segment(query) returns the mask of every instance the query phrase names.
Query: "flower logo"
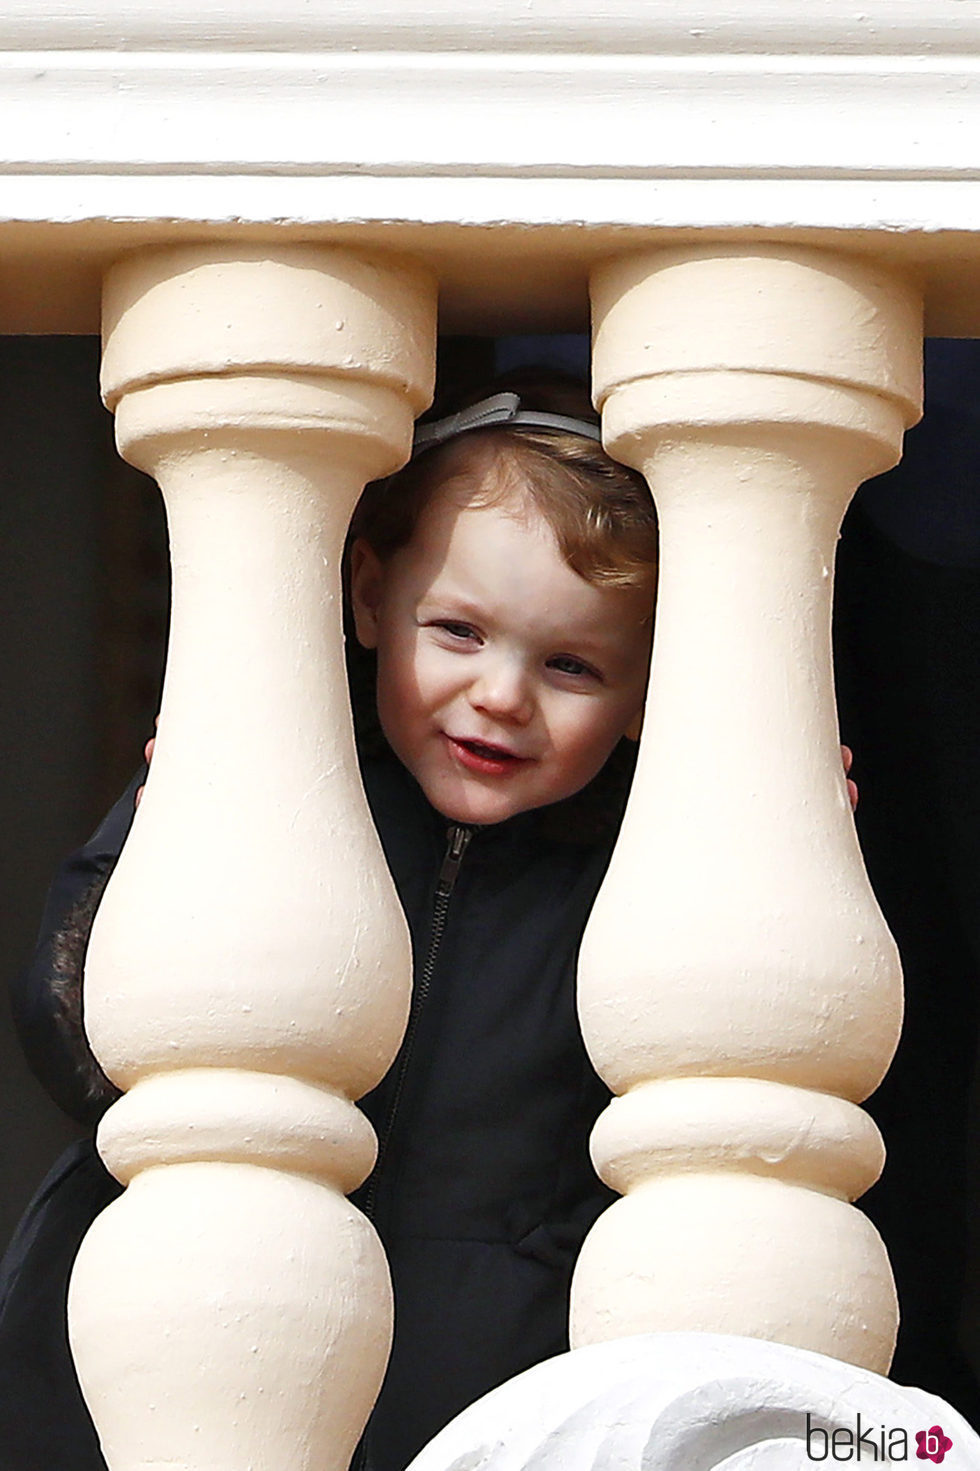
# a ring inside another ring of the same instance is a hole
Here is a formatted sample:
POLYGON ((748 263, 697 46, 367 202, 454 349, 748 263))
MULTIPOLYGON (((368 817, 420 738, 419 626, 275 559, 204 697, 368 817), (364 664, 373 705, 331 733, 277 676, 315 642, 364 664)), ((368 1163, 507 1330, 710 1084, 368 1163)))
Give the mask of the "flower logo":
POLYGON ((941 1463, 944 1459, 947 1451, 952 1450, 952 1442, 939 1425, 935 1425, 927 1431, 916 1432, 916 1439, 918 1447, 916 1455, 919 1460, 929 1460, 937 1464, 941 1463))

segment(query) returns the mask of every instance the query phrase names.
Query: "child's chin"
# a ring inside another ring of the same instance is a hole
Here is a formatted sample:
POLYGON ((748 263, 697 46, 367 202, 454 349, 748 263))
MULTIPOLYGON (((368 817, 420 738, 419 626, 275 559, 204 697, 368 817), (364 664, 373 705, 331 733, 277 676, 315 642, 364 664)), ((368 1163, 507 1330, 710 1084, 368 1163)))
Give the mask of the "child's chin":
POLYGON ((498 804, 434 804, 448 821, 465 826, 487 826, 502 822, 522 811, 528 810, 524 807, 498 804))
POLYGON ((485 790, 478 788, 474 789, 425 791, 429 801, 449 822, 472 826, 486 826, 498 823, 527 810, 536 804, 532 802, 522 802, 515 796, 485 790))

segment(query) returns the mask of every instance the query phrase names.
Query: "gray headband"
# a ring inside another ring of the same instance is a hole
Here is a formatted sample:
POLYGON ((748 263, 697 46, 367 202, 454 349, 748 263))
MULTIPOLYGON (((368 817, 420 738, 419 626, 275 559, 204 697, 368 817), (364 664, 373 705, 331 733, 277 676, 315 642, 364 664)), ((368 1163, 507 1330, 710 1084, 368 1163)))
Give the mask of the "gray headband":
POLYGON ((449 416, 416 428, 413 444, 412 457, 463 433, 496 425, 517 426, 564 430, 601 443, 601 430, 597 424, 571 417, 522 408, 519 395, 513 392, 501 392, 449 416))

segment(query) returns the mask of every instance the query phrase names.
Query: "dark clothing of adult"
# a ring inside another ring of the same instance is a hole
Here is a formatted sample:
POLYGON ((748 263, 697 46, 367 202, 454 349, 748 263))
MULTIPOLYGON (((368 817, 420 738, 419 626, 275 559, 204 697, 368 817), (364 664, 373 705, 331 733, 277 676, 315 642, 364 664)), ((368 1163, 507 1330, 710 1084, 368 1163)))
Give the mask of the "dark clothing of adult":
POLYGON ((867 1106, 882 1130, 889 1155, 881 1181, 860 1204, 882 1232, 895 1272, 902 1315, 892 1377, 947 1398, 975 1426, 980 1427, 980 1216, 976 1067, 980 997, 980 342, 934 341, 926 343, 926 416, 908 436, 900 466, 862 487, 845 522, 838 564, 835 610, 836 674, 842 738, 853 747, 860 793, 857 826, 872 886, 901 952, 907 1014, 893 1067, 867 1106))
MULTIPOLYGON (((605 816, 589 836, 589 801, 530 813, 475 831, 456 829, 431 808, 416 783, 390 753, 369 758, 362 767, 370 804, 412 933, 416 980, 411 1022, 399 1057, 382 1084, 361 1103, 380 1136, 379 1166, 354 1199, 374 1220, 389 1257, 395 1293, 396 1331, 387 1377, 358 1456, 368 1471, 399 1471, 439 1428, 472 1401, 523 1369, 567 1348, 567 1309, 571 1269, 586 1231, 612 1196, 595 1177, 586 1150, 591 1125, 609 1097, 584 1053, 575 1007, 575 964, 582 931, 610 856, 633 764, 623 747, 599 777, 605 816), (446 862, 449 841, 464 851, 446 862), (562 810, 572 828, 559 831, 562 810)), ((89 1221, 119 1190, 86 1144, 64 1157, 31 1206, 8 1258, 6 1300, 0 1308, 0 1444, 13 1448, 2 1471, 102 1471, 103 1464, 73 1374, 64 1333, 64 1297, 71 1261, 89 1221)), ((86 847, 61 869, 53 886, 35 959, 18 984, 16 1006, 28 1056, 53 1095, 73 1116, 90 1121, 112 1097, 66 1000, 64 934, 73 935, 77 991, 86 930, 132 819, 132 787, 86 847)))
POLYGON ((66 1311, 67 1284, 75 1255, 91 1222, 122 1189, 101 1164, 90 1138, 74 1143, 61 1155, 37 1191, 18 1226, 0 1268, 0 1469, 11 1471, 106 1471, 96 1434, 81 1394, 67 1342, 66 1311))
MULTIPOLYGON (((100 1162, 90 1138, 71 1145, 56 1162, 27 1208, 0 1266, 0 1468, 4 1471, 61 1471, 105 1471, 96 1433, 81 1395, 67 1341, 66 1308, 67 1285, 74 1258, 90 1223, 122 1189, 100 1162)), ((49 890, 34 958, 12 985, 12 1004, 21 1039, 34 1072, 58 1105, 81 1124, 94 1125, 115 1093, 90 1053, 82 1031, 80 981, 87 935, 99 899, 130 827, 136 786, 146 773, 143 769, 83 848, 62 863, 49 890)))

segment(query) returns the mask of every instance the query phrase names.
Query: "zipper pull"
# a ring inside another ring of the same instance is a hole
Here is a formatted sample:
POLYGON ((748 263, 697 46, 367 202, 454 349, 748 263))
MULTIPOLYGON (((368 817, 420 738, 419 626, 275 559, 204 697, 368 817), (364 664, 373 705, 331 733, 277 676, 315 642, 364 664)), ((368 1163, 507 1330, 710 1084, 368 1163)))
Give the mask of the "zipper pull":
POLYGON ((447 847, 439 873, 436 889, 437 896, 446 897, 452 892, 463 856, 473 833, 473 829, 454 824, 448 831, 447 847))

